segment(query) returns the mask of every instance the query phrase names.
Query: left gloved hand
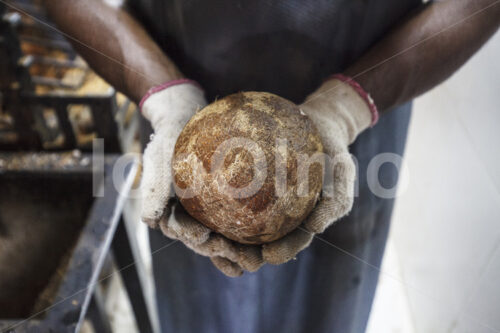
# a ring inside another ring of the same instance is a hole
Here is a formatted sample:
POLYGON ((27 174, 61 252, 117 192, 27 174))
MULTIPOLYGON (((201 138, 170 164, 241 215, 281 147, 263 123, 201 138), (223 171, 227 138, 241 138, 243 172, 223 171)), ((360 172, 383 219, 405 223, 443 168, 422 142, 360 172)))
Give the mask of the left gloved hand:
POLYGON ((143 163, 144 167, 141 187, 143 198, 143 205, 140 219, 151 227, 156 228, 162 216, 169 211, 169 199, 173 197, 172 182, 171 162, 177 137, 185 125, 196 112, 207 104, 202 90, 196 82, 186 79, 180 79, 167 82, 161 85, 152 88, 142 99, 140 107, 145 118, 149 120, 154 130, 154 136, 146 148, 143 157, 143 163))
POLYGON ((298 107, 312 120, 319 132, 323 142, 325 153, 329 156, 333 179, 326 181, 322 191, 322 196, 317 205, 304 222, 292 233, 276 241, 263 245, 263 255, 264 261, 273 264, 282 264, 293 258, 301 251, 309 245, 315 234, 321 233, 334 222, 344 216, 352 209, 356 171, 355 165, 348 151, 348 147, 364 129, 375 124, 378 119, 378 113, 374 103, 366 92, 353 80, 342 75, 335 75, 330 79, 326 81, 298 107))

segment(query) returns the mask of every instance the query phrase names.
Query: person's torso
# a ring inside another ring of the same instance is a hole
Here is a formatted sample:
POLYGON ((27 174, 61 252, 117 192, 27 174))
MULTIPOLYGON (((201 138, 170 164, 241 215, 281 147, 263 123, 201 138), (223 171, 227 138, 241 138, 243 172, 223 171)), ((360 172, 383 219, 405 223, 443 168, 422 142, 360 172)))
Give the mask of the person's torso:
POLYGON ((344 69, 364 52, 396 23, 423 1, 419 0, 320 0, 312 1, 290 0, 282 1, 260 0, 247 1, 237 0, 128 0, 131 10, 147 28, 153 37, 174 61, 185 75, 200 82, 206 91, 208 99, 243 90, 268 91, 299 102, 326 77, 344 69))
MULTIPOLYGON (((392 188, 398 181, 398 170, 386 162, 380 170, 370 171, 368 166, 373 157, 382 152, 403 154, 411 107, 407 104, 383 115, 377 125, 361 134, 350 148, 358 163, 359 194, 349 215, 337 222, 321 235, 322 241, 316 240, 294 260, 280 266, 266 265, 256 273, 246 273, 238 279, 227 278, 217 271, 208 259, 195 254, 179 243, 170 248, 172 252, 155 252, 167 246, 167 240, 159 231, 151 231, 150 237, 152 246, 156 293, 163 330, 169 332, 282 332, 364 332, 377 280, 378 270, 372 268, 380 265, 388 230, 393 201, 375 196, 368 186, 367 177, 377 177, 384 188, 392 188), (189 317, 196 312, 196 321, 189 317)), ((242 90, 269 91, 298 102, 318 86, 325 77, 344 70, 411 10, 420 4, 422 0, 335 0, 315 1, 285 0, 281 1, 197 0, 129 0, 134 11, 156 40, 187 76, 199 81, 206 91, 208 100, 242 90)))

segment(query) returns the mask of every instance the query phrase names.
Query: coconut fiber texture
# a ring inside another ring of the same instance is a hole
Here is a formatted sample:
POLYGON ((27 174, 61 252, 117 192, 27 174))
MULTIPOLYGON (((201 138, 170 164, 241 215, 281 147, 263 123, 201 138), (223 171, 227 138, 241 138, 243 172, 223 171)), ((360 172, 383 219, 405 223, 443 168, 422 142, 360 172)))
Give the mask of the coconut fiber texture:
POLYGON ((245 92, 230 95, 209 105, 194 115, 184 128, 177 141, 172 164, 177 194, 188 213, 206 226, 230 239, 243 244, 261 244, 276 240, 291 232, 302 222, 315 206, 321 190, 323 167, 323 146, 318 131, 312 122, 294 103, 273 94, 260 92, 245 92))

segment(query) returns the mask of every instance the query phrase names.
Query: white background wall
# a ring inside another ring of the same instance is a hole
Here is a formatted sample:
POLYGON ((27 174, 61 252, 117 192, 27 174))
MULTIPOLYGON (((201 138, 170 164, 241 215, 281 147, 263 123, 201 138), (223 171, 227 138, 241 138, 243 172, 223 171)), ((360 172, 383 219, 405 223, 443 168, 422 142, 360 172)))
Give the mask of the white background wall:
POLYGON ((376 298, 368 329, 368 333, 391 332, 500 332, 500 33, 497 33, 482 50, 448 81, 416 100, 409 135, 405 159, 408 166, 409 186, 397 201, 391 231, 376 298))

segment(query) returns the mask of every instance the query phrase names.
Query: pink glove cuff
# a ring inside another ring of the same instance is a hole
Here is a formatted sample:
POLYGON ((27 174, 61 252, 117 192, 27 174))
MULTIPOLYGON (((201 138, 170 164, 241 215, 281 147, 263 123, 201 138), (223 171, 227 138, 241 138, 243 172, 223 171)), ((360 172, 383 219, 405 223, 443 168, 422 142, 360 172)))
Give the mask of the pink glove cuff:
POLYGON ((372 116, 372 120, 370 126, 373 127, 377 122, 379 118, 379 113, 377 108, 373 100, 369 94, 361 87, 361 85, 352 78, 341 74, 335 74, 331 76, 330 75, 329 79, 337 79, 348 84, 364 99, 368 106, 372 116))
POLYGON ((178 79, 166 82, 160 85, 153 87, 147 91, 148 92, 144 95, 139 104, 139 108, 142 112, 142 107, 145 101, 152 95, 158 92, 166 89, 172 86, 183 84, 190 84, 194 85, 199 88, 202 89, 201 87, 196 81, 184 78, 182 79, 178 79))

